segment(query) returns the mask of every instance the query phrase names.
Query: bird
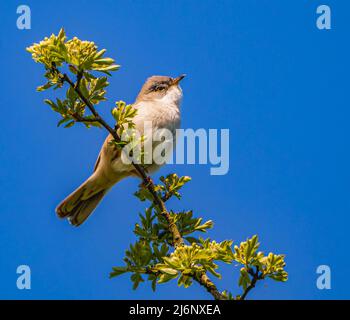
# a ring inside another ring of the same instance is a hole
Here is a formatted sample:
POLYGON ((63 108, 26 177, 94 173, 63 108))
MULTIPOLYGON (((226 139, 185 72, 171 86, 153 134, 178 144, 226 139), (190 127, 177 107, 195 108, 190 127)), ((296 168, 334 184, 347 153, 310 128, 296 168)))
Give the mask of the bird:
MULTIPOLYGON (((133 166, 122 161, 121 151, 110 143, 114 139, 110 133, 105 140, 98 155, 92 174, 74 191, 70 194, 57 206, 56 211, 58 217, 68 219, 71 225, 76 226, 80 226, 92 213, 109 190, 116 184, 125 178, 139 176, 137 172, 133 166)), ((147 133, 144 130, 144 123, 149 120, 152 125, 152 131, 164 129, 168 129, 173 133, 174 145, 176 137, 175 130, 180 128, 180 122, 181 118, 180 107, 183 95, 179 82, 186 76, 183 74, 177 77, 163 76, 152 76, 147 79, 143 85, 132 106, 138 111, 132 121, 135 125, 135 129, 142 135, 144 134, 146 139, 155 139, 152 137, 147 137, 147 133)), ((152 173, 159 169, 160 165, 157 163, 151 163, 147 170, 148 173, 152 173)))

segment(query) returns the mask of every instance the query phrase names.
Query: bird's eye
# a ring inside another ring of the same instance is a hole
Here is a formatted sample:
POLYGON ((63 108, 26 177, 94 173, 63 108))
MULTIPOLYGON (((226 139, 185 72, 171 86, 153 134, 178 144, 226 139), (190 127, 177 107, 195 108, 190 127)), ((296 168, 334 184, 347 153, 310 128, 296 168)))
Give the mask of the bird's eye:
POLYGON ((150 87, 148 91, 149 93, 152 92, 160 92, 168 89, 169 88, 169 84, 166 82, 157 82, 159 83, 155 83, 151 86, 150 87))
POLYGON ((166 89, 167 88, 166 85, 157 85, 156 87, 155 85, 154 91, 161 91, 166 89))

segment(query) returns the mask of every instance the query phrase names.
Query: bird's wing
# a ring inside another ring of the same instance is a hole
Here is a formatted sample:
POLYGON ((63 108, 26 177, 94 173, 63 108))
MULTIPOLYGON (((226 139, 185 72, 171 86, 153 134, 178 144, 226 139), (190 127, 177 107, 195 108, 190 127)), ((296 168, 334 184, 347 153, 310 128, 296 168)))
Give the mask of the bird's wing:
MULTIPOLYGON (((102 170, 106 174, 112 174, 112 167, 111 169, 112 162, 116 161, 121 155, 121 150, 115 146, 108 143, 113 139, 110 133, 105 140, 102 146, 94 167, 94 173, 98 170, 102 170)), ((136 103, 133 105, 135 109, 138 109, 138 113, 133 120, 135 124, 136 128, 139 132, 140 135, 142 135, 144 130, 143 126, 144 120, 148 118, 144 113, 147 108, 145 110, 145 106, 143 102, 139 103, 136 103)), ((121 168, 123 172, 130 168, 121 168)))
POLYGON ((99 164, 101 159, 101 150, 100 152, 94 166, 93 172, 95 172, 98 167, 99 164))
POLYGON ((115 168, 113 164, 116 161, 121 157, 121 150, 114 145, 109 142, 114 138, 109 134, 106 138, 102 146, 94 167, 94 172, 102 174, 112 180, 120 175, 120 171, 124 171, 122 172, 128 171, 126 167, 115 168))

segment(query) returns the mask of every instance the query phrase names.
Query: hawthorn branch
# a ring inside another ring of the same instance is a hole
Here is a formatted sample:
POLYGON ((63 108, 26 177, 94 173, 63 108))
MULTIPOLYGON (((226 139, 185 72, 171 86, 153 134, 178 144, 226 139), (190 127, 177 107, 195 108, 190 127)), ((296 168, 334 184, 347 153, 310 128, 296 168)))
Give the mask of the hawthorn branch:
POLYGON ((205 272, 203 272, 193 276, 193 279, 197 282, 202 286, 206 288, 207 291, 213 296, 215 300, 223 300, 225 299, 221 293, 218 290, 215 285, 210 279, 205 272))
POLYGON ((72 113, 71 115, 76 122, 95 123, 93 122, 98 123, 100 123, 99 119, 95 118, 96 117, 90 118, 81 116, 77 113, 72 113))
POLYGON ((250 284, 244 291, 241 297, 240 296, 240 300, 245 300, 246 297, 249 292, 255 287, 258 280, 261 280, 265 277, 260 273, 259 272, 259 267, 256 267, 256 271, 254 272, 251 268, 248 272, 252 277, 251 283, 250 284))
MULTIPOLYGON (((172 245, 176 248, 176 247, 184 244, 184 241, 174 221, 170 215, 165 205, 166 199, 162 199, 155 189, 155 186, 152 180, 146 173, 143 167, 136 163, 132 162, 133 166, 142 179, 144 187, 151 193, 154 203, 158 209, 160 214, 166 219, 170 233, 172 234, 173 241, 172 245)), ((54 67, 55 72, 58 72, 63 82, 67 82, 70 86, 77 94, 81 100, 88 108, 90 110, 94 117, 93 119, 78 116, 77 121, 80 122, 98 122, 111 134, 115 141, 120 142, 121 140, 116 130, 111 127, 99 114, 96 110, 94 106, 87 97, 85 97, 78 86, 82 76, 78 77, 76 84, 69 78, 67 74, 62 74, 58 69, 54 67)), ((216 300, 223 300, 224 296, 219 292, 215 285, 204 272, 193 276, 193 279, 206 289, 216 300)))

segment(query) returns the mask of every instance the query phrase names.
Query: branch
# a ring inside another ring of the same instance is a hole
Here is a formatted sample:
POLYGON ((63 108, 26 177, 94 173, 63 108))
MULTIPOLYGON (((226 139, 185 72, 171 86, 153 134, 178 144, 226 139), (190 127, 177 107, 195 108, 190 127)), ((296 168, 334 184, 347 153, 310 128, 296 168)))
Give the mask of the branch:
POLYGON ((205 272, 204 272, 197 275, 193 276, 193 279, 197 282, 202 286, 205 287, 208 292, 213 296, 215 300, 225 300, 224 296, 219 292, 215 285, 206 274, 205 272))
POLYGON ((80 122, 91 123, 95 122, 100 123, 100 120, 94 117, 94 118, 83 117, 81 116, 77 113, 72 113, 71 115, 76 122, 80 122))
POLYGON ((259 274, 259 269, 260 268, 256 267, 256 271, 255 272, 251 269, 248 271, 251 276, 252 276, 252 280, 249 286, 247 286, 239 300, 245 300, 245 299, 247 295, 255 286, 258 280, 261 280, 265 277, 261 274, 259 274))
MULTIPOLYGON (((144 185, 152 195, 153 201, 158 208, 161 214, 167 221, 169 230, 172 235, 173 241, 173 246, 176 247, 184 244, 184 241, 175 223, 166 208, 165 203, 166 199, 161 198, 155 189, 155 186, 152 180, 146 173, 142 166, 133 162, 132 163, 133 166, 142 179, 144 185)), ((80 78, 79 77, 76 84, 65 74, 61 74, 56 67, 55 71, 59 73, 63 83, 66 81, 77 94, 82 101, 89 109, 94 116, 93 122, 99 122, 112 136, 119 143, 121 140, 116 130, 109 126, 107 122, 99 115, 94 106, 84 95, 81 91, 79 87, 80 78)), ((215 285, 204 272, 200 274, 193 276, 193 279, 206 289, 216 300, 222 300, 226 298, 218 291, 215 285)), ((78 121, 86 121, 86 119, 79 117, 78 121)))

